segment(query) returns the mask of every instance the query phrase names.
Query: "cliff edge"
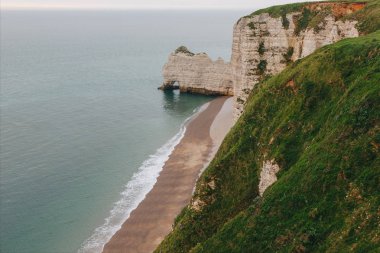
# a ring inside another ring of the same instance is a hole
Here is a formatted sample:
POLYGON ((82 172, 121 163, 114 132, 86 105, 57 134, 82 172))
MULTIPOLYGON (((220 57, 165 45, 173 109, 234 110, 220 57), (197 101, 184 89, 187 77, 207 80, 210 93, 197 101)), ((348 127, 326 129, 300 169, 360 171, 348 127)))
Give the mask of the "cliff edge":
POLYGON ((309 55, 319 48, 336 42, 345 38, 359 37, 359 32, 356 26, 359 21, 344 19, 349 15, 365 7, 365 3, 336 3, 325 2, 319 3, 298 4, 286 6, 279 12, 274 9, 269 9, 256 12, 248 16, 241 18, 234 27, 232 52, 231 63, 233 75, 235 102, 235 114, 238 118, 242 112, 247 98, 256 84, 269 76, 275 75, 279 73, 290 63, 309 55))
POLYGON ((178 49, 170 55, 168 60, 163 69, 164 82, 161 89, 179 88, 183 92, 220 95, 234 95, 234 112, 235 118, 239 117, 243 111, 247 98, 256 84, 264 79, 279 73, 292 62, 305 57, 309 55, 319 48, 334 43, 343 39, 357 37, 362 33, 366 33, 369 28, 363 27, 362 16, 368 9, 363 11, 366 6, 366 2, 320 2, 316 3, 304 3, 279 6, 257 11, 240 19, 234 26, 233 37, 232 54, 229 64, 220 59, 214 62, 204 53, 198 54, 193 54, 184 47, 178 49))

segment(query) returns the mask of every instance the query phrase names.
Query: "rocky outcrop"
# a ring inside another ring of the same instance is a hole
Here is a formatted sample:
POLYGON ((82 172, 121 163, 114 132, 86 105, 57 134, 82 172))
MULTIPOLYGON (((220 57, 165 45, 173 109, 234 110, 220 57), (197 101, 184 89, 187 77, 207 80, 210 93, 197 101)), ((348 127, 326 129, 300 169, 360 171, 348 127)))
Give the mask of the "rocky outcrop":
POLYGON ((258 12, 240 19, 234 27, 233 37, 232 54, 230 63, 226 63, 220 59, 214 62, 205 54, 193 54, 183 47, 176 50, 176 52, 170 55, 168 62, 163 68, 164 83, 160 88, 165 89, 178 87, 183 92, 190 92, 206 94, 234 95, 234 115, 237 120, 243 110, 246 99, 256 84, 268 76, 278 74, 291 62, 307 56, 320 47, 333 43, 345 38, 358 37, 359 33, 356 27, 357 21, 345 19, 346 16, 364 7, 364 3, 342 3, 320 2, 301 5, 297 10, 278 13, 272 10, 258 12))
POLYGON ((204 53, 195 54, 189 51, 184 47, 180 47, 175 52, 170 55, 168 60, 163 69, 164 84, 159 88, 164 89, 174 89, 179 88, 181 92, 198 93, 210 95, 233 95, 232 69, 229 63, 225 63, 220 57, 217 61, 213 61, 204 53))
POLYGON ((266 189, 277 181, 277 177, 276 175, 279 171, 280 169, 278 165, 273 161, 275 160, 270 161, 268 160, 264 162, 263 161, 263 166, 260 173, 259 192, 260 196, 264 196, 263 195, 266 189))

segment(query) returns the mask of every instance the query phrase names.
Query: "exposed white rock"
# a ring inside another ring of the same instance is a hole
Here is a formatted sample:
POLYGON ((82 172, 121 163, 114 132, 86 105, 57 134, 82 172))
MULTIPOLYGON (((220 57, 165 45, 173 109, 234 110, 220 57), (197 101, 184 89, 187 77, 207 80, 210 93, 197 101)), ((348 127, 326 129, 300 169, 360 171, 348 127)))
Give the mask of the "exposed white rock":
POLYGON ((244 104, 249 94, 256 84, 266 75, 274 75, 279 73, 286 67, 287 63, 285 55, 289 54, 289 60, 293 61, 307 56, 320 47, 336 42, 344 38, 358 37, 359 33, 356 27, 357 21, 335 21, 335 17, 328 15, 316 30, 312 28, 301 32, 297 35, 295 31, 296 26, 294 21, 300 13, 295 12, 286 15, 290 25, 287 29, 283 26, 281 17, 277 18, 273 18, 267 12, 256 16, 242 18, 234 27, 231 63, 233 76, 235 103, 235 117, 237 118, 243 110, 244 104), (260 62, 267 67, 260 70, 259 66, 260 62))
POLYGON ((190 206, 190 208, 197 212, 201 211, 202 209, 206 204, 206 203, 198 198, 197 198, 193 200, 190 206))
POLYGON ((264 162, 263 161, 263 166, 260 173, 259 192, 260 196, 264 196, 263 195, 266 189, 277 181, 277 176, 275 175, 279 172, 280 168, 274 161, 275 160, 270 161, 268 160, 264 162))
POLYGON ((164 84, 160 87, 163 89, 170 89, 177 85, 178 85, 181 92, 186 92, 207 94, 228 95, 233 95, 233 88, 231 68, 229 63, 225 63, 221 57, 217 61, 213 61, 204 53, 196 54, 180 52, 170 54, 168 61, 163 68, 164 84))

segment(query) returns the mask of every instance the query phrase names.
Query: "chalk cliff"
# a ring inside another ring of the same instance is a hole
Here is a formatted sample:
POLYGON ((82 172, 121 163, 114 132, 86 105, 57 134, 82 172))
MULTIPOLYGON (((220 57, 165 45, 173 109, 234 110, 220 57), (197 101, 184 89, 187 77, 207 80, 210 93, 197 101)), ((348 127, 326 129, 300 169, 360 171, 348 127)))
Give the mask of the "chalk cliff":
POLYGON ((173 88, 175 83, 178 83, 181 92, 189 92, 207 94, 234 95, 234 112, 236 119, 242 113, 246 99, 255 85, 268 76, 278 74, 290 63, 307 56, 319 48, 346 38, 359 37, 359 32, 357 28, 358 21, 348 18, 353 13, 363 8, 365 3, 340 3, 323 2, 297 5, 285 13, 284 8, 278 14, 275 9, 262 10, 240 19, 234 26, 233 37, 232 54, 230 63, 226 63, 220 59, 214 62, 204 53, 198 54, 193 54, 183 47, 176 50, 176 52, 171 54, 167 63, 163 69, 164 82, 161 89, 173 88))
POLYGON ((204 53, 195 54, 191 52, 185 47, 182 46, 169 56, 168 62, 164 65, 163 72, 164 82, 160 89, 172 89, 179 88, 181 92, 198 93, 210 95, 233 95, 232 69, 229 63, 225 63, 220 57, 217 61, 213 61, 204 53))
POLYGON ((355 4, 322 3, 320 4, 310 4, 305 6, 302 10, 295 12, 285 13, 277 17, 273 14, 265 12, 248 16, 240 19, 234 27, 232 53, 231 62, 233 77, 235 104, 235 115, 239 116, 243 110, 244 104, 253 87, 268 75, 274 75, 279 73, 290 63, 309 55, 319 48, 326 45, 334 43, 345 38, 359 37, 359 32, 356 27, 357 20, 347 20, 343 21, 342 17, 349 14, 358 9, 355 4))

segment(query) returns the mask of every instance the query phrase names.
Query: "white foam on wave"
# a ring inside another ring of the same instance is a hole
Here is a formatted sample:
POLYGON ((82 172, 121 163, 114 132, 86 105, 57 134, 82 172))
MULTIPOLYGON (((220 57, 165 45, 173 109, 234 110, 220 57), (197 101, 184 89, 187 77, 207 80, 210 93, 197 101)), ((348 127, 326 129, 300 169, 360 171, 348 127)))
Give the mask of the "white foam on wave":
POLYGON ((110 216, 106 218, 104 224, 96 229, 90 237, 82 243, 78 253, 95 253, 102 252, 104 246, 121 227, 124 222, 130 215, 130 214, 139 204, 145 197, 148 192, 152 189, 165 163, 176 146, 184 136, 186 129, 186 124, 194 115, 192 117, 188 118, 182 126, 180 131, 172 138, 145 161, 143 163, 138 170, 133 176, 131 180, 127 183, 123 192, 121 192, 121 199, 115 203, 113 208, 110 212, 110 216))
POLYGON ((101 253, 105 245, 111 238, 121 227, 124 222, 128 219, 132 211, 137 208, 137 207, 154 186, 161 171, 165 163, 174 149, 180 142, 185 135, 187 123, 197 116, 203 111, 206 110, 210 103, 207 103, 193 110, 193 115, 186 119, 182 125, 179 132, 161 147, 142 164, 132 178, 126 185, 124 191, 120 192, 121 199, 115 203, 109 215, 105 220, 103 225, 95 229, 92 235, 82 243, 78 253, 101 253))

